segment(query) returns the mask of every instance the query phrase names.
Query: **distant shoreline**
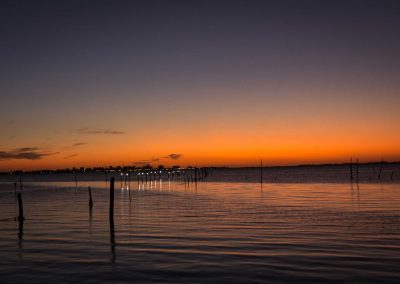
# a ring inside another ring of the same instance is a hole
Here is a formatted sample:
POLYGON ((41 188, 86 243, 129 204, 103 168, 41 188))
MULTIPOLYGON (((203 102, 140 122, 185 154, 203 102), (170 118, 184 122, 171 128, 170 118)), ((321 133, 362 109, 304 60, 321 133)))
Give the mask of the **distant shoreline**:
MULTIPOLYGON (((0 175, 21 174, 35 174, 58 173, 92 173, 96 172, 125 171, 142 171, 158 169, 157 167, 152 168, 146 167, 124 166, 112 166, 110 167, 94 167, 90 168, 82 167, 76 169, 72 169, 68 168, 51 170, 52 169, 33 170, 29 171, 17 170, 5 172, 0 172, 0 175)), ((303 168, 342 166, 349 166, 352 164, 349 162, 345 163, 335 163, 313 164, 286 165, 276 166, 263 166, 263 169, 270 169, 293 168, 303 168)), ((258 166, 243 166, 239 167, 233 166, 209 166, 205 167, 199 167, 197 168, 228 169, 248 169, 261 168, 258 166)), ((373 162, 369 162, 359 163, 360 166, 365 165, 400 165, 400 161, 391 162, 383 161, 375 161, 373 162)), ((179 169, 191 170, 195 167, 183 167, 179 169)), ((172 169, 174 167, 166 167, 162 170, 172 169)), ((354 161, 353 164, 357 164, 354 161)))

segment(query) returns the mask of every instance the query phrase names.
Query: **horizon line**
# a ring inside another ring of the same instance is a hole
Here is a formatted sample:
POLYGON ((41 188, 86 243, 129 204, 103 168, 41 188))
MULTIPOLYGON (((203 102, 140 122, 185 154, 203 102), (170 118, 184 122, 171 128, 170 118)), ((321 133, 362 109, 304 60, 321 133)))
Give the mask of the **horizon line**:
MULTIPOLYGON (((138 167, 134 165, 130 166, 123 165, 113 166, 102 166, 82 167, 76 168, 77 167, 67 168, 49 169, 27 170, 21 170, 1 171, 0 174, 25 173, 35 173, 43 171, 55 172, 58 171, 81 171, 82 168, 85 170, 92 170, 97 168, 108 169, 114 169, 119 168, 120 170, 130 168, 142 169, 150 166, 154 169, 162 165, 154 166, 148 165, 138 167)), ((336 166, 342 166, 346 165, 357 164, 357 162, 353 162, 333 163, 314 163, 306 164, 284 165, 273 165, 271 166, 263 165, 262 168, 279 168, 302 167, 306 167, 336 166)), ((260 168, 260 166, 202 166, 196 168, 229 168, 233 169, 252 168, 260 168)), ((391 162, 383 160, 378 161, 358 162, 359 165, 384 164, 400 164, 400 161, 393 161, 391 162)), ((176 166, 164 167, 166 169, 176 167, 188 169, 189 168, 194 168, 197 166, 191 166, 181 167, 177 164, 176 166)))

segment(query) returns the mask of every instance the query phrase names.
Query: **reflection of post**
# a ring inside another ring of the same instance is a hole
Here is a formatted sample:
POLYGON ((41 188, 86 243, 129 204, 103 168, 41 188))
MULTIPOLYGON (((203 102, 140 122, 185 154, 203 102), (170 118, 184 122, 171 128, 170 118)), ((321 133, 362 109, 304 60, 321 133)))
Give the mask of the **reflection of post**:
POLYGON ((22 220, 19 220, 19 224, 18 239, 19 256, 20 259, 22 259, 22 255, 23 241, 23 233, 24 219, 20 219, 22 220))
POLYGON ((24 220, 20 220, 22 221, 19 221, 19 228, 18 239, 21 240, 22 240, 23 236, 23 230, 24 220))
POLYGON ((112 219, 110 219, 110 238, 111 256, 111 263, 115 263, 116 256, 115 249, 115 237, 114 224, 114 220, 112 219))
POLYGON ((383 159, 382 157, 380 164, 379 172, 378 177, 379 181, 381 178, 382 171, 383 165, 383 159))
POLYGON ((91 236, 92 234, 92 220, 93 222, 92 217, 92 210, 90 207, 89 214, 89 232, 91 236))
POLYGON ((351 156, 350 166, 349 164, 350 168, 350 180, 353 181, 353 167, 352 158, 351 156))
POLYGON ((114 223, 114 178, 113 176, 110 180, 110 205, 109 212, 110 232, 110 238, 111 252, 112 256, 111 261, 113 264, 115 261, 115 242, 114 223))
POLYGON ((110 180, 110 197, 109 212, 109 216, 110 222, 113 221, 114 209, 114 178, 113 176, 110 180))
POLYGON ((79 187, 78 186, 77 176, 75 172, 74 178, 75 180, 75 188, 79 187))
POLYGON ((356 181, 358 184, 359 180, 359 160, 357 157, 356 162, 356 181))
POLYGON ((17 198, 18 198, 19 212, 18 220, 19 222, 18 242, 18 245, 21 250, 22 247, 23 231, 24 221, 23 210, 23 206, 22 202, 21 193, 18 193, 17 198))
POLYGON ((129 184, 127 187, 127 188, 129 196, 129 202, 131 202, 131 188, 129 184))

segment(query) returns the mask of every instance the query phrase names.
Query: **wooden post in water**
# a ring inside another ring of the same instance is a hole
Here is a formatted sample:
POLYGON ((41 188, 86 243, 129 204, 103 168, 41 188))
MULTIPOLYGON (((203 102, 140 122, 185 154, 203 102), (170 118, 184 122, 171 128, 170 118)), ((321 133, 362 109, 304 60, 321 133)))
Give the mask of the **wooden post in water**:
POLYGON ((110 180, 110 197, 109 212, 109 216, 110 222, 112 221, 113 223, 114 209, 114 178, 113 176, 110 180))
POLYGON ((20 221, 20 222, 24 220, 23 207, 22 199, 21 194, 22 193, 18 193, 18 200, 19 212, 18 221, 20 221))
POLYGON ((197 167, 195 167, 195 183, 197 183, 197 167))
POLYGON ((89 187, 88 186, 89 198, 89 205, 90 211, 92 209, 93 205, 92 196, 91 192, 91 188, 89 187))
POLYGON ((382 157, 379 170, 378 178, 380 181, 381 177, 382 170, 383 164, 383 159, 382 157))
POLYGON ((263 184, 263 161, 261 158, 260 165, 260 183, 263 184))

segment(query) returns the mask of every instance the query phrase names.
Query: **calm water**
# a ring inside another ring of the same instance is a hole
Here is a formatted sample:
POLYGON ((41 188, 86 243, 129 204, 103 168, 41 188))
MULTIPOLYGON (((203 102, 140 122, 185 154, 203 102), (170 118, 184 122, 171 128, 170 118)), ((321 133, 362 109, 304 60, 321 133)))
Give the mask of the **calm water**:
POLYGON ((21 229, 13 218, 17 215, 13 185, 4 180, 0 186, 0 282, 4 283, 121 282, 157 282, 186 283, 257 282, 272 283, 305 282, 396 283, 400 280, 400 184, 396 182, 365 182, 358 185, 340 182, 268 182, 263 185, 253 182, 224 182, 222 178, 214 177, 211 181, 188 185, 180 181, 141 183, 131 181, 129 186, 116 181, 114 229, 110 225, 108 217, 109 191, 105 180, 80 179, 77 189, 70 177, 59 178, 27 177, 22 194, 26 218, 21 229), (91 213, 88 207, 88 185, 93 188, 94 205, 91 213))

